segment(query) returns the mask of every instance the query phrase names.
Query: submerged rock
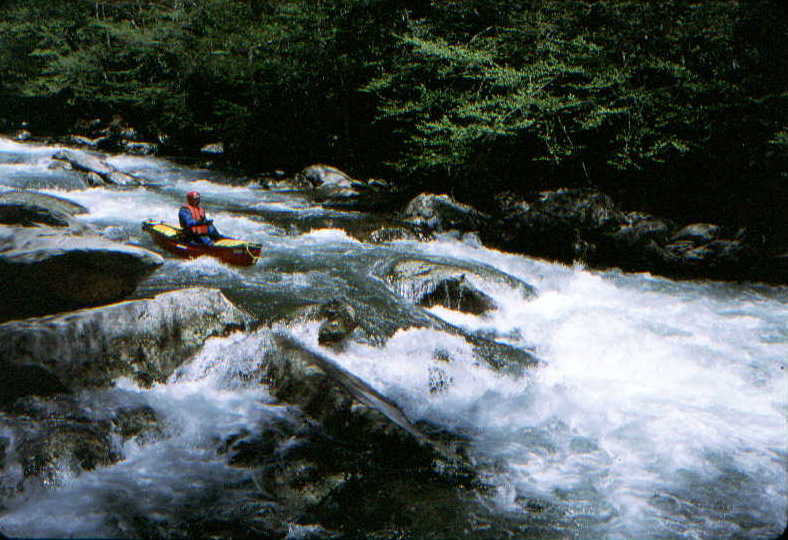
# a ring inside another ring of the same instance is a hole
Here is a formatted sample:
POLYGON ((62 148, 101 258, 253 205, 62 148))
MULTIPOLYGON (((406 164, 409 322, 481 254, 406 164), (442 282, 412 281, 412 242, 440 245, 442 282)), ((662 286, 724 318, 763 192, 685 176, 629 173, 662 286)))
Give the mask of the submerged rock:
POLYGON ((118 377, 127 376, 144 385, 163 381, 210 337, 228 333, 248 326, 252 321, 250 316, 237 308, 217 289, 193 288, 164 293, 152 299, 126 301, 108 306, 54 316, 0 324, 0 364, 3 370, 24 370, 41 375, 41 385, 30 384, 24 394, 51 394, 60 387, 72 392, 84 388, 108 387, 118 377))
POLYGON ((0 321, 46 314, 98 305, 120 300, 131 293, 141 279, 163 263, 162 257, 145 249, 113 242, 97 236, 78 236, 54 229, 35 229, 0 227, 0 294, 4 298, 0 308, 0 321))
POLYGON ((0 224, 28 226, 39 224, 61 227, 68 227, 75 224, 72 216, 87 213, 87 208, 70 200, 34 191, 27 191, 15 190, 0 193, 0 224))

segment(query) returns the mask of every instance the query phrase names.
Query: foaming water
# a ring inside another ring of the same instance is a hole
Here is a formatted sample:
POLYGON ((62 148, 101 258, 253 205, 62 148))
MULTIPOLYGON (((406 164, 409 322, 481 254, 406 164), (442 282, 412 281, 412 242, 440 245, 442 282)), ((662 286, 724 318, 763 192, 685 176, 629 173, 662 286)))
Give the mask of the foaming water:
MULTIPOLYGON (((644 274, 600 273, 486 249, 472 236, 443 235, 430 242, 402 241, 380 246, 362 244, 328 221, 305 224, 300 235, 285 223, 274 227, 266 212, 335 216, 302 197, 215 181, 203 171, 190 171, 150 158, 112 157, 113 165, 167 181, 157 188, 48 190, 85 205, 91 213, 80 217, 110 237, 156 249, 138 225, 148 218, 174 223, 185 192, 197 188, 221 233, 265 243, 266 257, 253 267, 238 269, 206 257, 188 261, 169 258, 155 276, 164 290, 197 284, 218 287, 265 305, 289 296, 305 303, 339 295, 371 302, 384 284, 375 276, 374 267, 398 256, 425 256, 438 261, 485 265, 536 287, 533 299, 502 281, 470 281, 496 302, 498 308, 480 317, 437 306, 428 311, 465 331, 533 352, 542 364, 520 377, 498 373, 474 355, 473 347, 460 337, 430 328, 401 328, 382 346, 351 342, 340 352, 318 346, 318 322, 294 324, 291 330, 303 344, 333 358, 401 406, 411 420, 427 420, 469 436, 480 476, 494 487, 497 509, 566 538, 772 539, 785 528, 787 508, 788 428, 788 288, 672 281, 644 274)), ((141 515, 168 520, 199 493, 222 491, 251 481, 247 473, 229 466, 217 450, 226 438, 247 429, 253 432, 285 410, 272 405, 264 387, 257 384, 256 369, 269 343, 263 332, 212 339, 166 383, 146 390, 124 380, 107 393, 84 397, 93 410, 113 410, 123 403, 150 405, 162 419, 163 435, 155 441, 127 441, 122 447, 123 461, 69 479, 57 491, 26 493, 10 501, 0 520, 5 534, 28 536, 136 536, 125 526, 141 515)), ((47 170, 53 147, 31 147, 0 138, 0 161, 25 175, 47 170)))
POLYGON ((472 359, 471 351, 455 337, 428 330, 400 331, 382 350, 354 344, 336 359, 401 404, 413 419, 425 418, 473 434, 478 458, 491 464, 490 480, 499 487, 498 503, 502 510, 545 517, 573 538, 731 538, 774 538, 784 529, 788 504, 787 479, 788 343, 785 330, 788 313, 782 288, 733 291, 731 287, 672 282, 647 276, 625 279, 514 257, 452 241, 429 244, 424 251, 484 262, 538 286, 538 296, 531 301, 491 286, 484 291, 494 297, 500 309, 480 318, 438 307, 432 313, 470 331, 494 332, 507 343, 533 349, 544 364, 523 379, 504 378, 472 359), (649 287, 633 286, 640 279, 652 282, 649 287))
POLYGON ((240 501, 256 490, 249 470, 231 467, 220 450, 223 441, 234 435, 259 431, 260 427, 287 416, 287 410, 270 404, 271 397, 251 376, 257 367, 257 353, 269 344, 265 338, 234 333, 226 338, 213 338, 165 384, 157 384, 145 390, 127 379, 118 380, 115 388, 104 392, 83 396, 83 405, 108 414, 119 407, 131 405, 152 407, 158 418, 158 432, 144 440, 135 437, 118 448, 124 459, 113 466, 99 468, 65 480, 57 490, 40 491, 9 501, 0 521, 5 535, 31 537, 138 537, 140 533, 136 526, 143 520, 158 522, 177 521, 189 513, 188 507, 196 502, 207 506, 220 500, 225 504, 233 504, 234 497, 240 501))

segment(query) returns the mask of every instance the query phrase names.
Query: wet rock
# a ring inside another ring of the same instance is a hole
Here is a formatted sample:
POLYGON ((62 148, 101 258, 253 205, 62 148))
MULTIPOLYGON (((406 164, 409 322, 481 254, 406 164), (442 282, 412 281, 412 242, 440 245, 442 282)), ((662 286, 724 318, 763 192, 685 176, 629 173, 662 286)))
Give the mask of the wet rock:
POLYGON ((72 216, 87 213, 87 209, 81 205, 66 199, 32 191, 24 191, 17 190, 0 193, 0 223, 27 226, 31 226, 35 224, 41 224, 59 227, 67 227, 75 224, 72 216))
POLYGON ((108 163, 100 157, 77 150, 64 149, 59 151, 52 155, 53 159, 64 161, 68 163, 76 170, 86 173, 92 173, 99 176, 105 184, 123 186, 137 186, 143 183, 142 180, 133 176, 120 171, 108 163))
POLYGON ((358 325, 355 312, 352 306, 345 302, 335 299, 321 306, 318 316, 327 319, 320 325, 318 336, 318 340, 321 345, 337 344, 349 336, 358 325))
POLYGON ((507 199, 505 208, 500 217, 481 233, 485 243, 504 249, 570 262, 577 260, 597 260, 597 245, 604 242, 604 236, 615 232, 628 223, 626 215, 617 208, 610 197, 598 191, 590 189, 564 189, 542 193, 536 200, 514 202, 507 199))
MULTIPOLYGON (((400 525, 406 536, 416 533, 421 523, 460 524, 463 519, 456 519, 470 504, 462 497, 472 494, 476 482, 462 451, 463 443, 449 436, 434 438, 412 424, 399 408, 355 376, 326 358, 305 349, 287 336, 274 334, 271 341, 276 345, 267 349, 263 363, 263 380, 278 400, 295 405, 315 424, 311 430, 294 435, 292 431, 284 430, 269 436, 278 442, 257 463, 256 480, 262 492, 282 505, 282 519, 294 519, 299 524, 315 523, 344 535, 367 537, 394 524, 400 525), (418 484, 406 479, 419 477, 418 484)), ((246 460, 246 466, 254 466, 254 460, 246 460)))
POLYGON ((44 486, 53 487, 61 484, 63 480, 94 469, 98 466, 107 466, 119 460, 121 456, 115 452, 107 435, 95 426, 87 424, 52 422, 35 437, 22 441, 18 449, 25 478, 36 477, 44 486))
POLYGON ((10 440, 6 437, 0 437, 0 471, 5 470, 6 462, 6 458, 10 442, 10 440))
POLYGON ((429 366, 429 390, 431 394, 434 394, 444 392, 453 384, 453 378, 447 374, 446 370, 438 366, 429 366))
POLYGON ((441 232, 453 229, 463 231, 478 231, 485 222, 489 220, 488 216, 467 205, 457 202, 448 195, 440 195, 424 193, 419 195, 409 202, 403 213, 403 220, 429 231, 441 232))
POLYGON ((663 254, 663 260, 675 275, 684 275, 689 277, 701 275, 713 278, 719 277, 724 278, 737 275, 747 276, 753 260, 757 260, 759 256, 753 249, 738 240, 719 239, 699 246, 692 240, 675 241, 665 247, 663 254))
POLYGON ((406 227, 384 227, 371 232, 366 240, 372 243, 386 243, 396 241, 428 241, 430 238, 430 234, 416 231, 406 227))
POLYGON ((718 238, 721 228, 717 225, 705 223, 695 223, 684 227, 671 236, 671 242, 678 242, 687 241, 697 245, 702 244, 706 244, 718 238))
POLYGON ((200 150, 201 153, 206 155, 217 156, 225 154, 225 148, 223 142, 217 142, 204 145, 200 150))
POLYGON ((46 396, 51 396, 69 392, 59 379, 42 366, 27 363, 15 364, 5 361, 0 361, 3 369, 0 373, 0 409, 6 409, 20 398, 31 395, 46 396))
MULTIPOLYGON (((117 377, 128 376, 145 385, 166 380, 181 363, 198 350, 209 337, 222 335, 243 328, 252 323, 251 317, 231 304, 221 292, 213 289, 195 288, 163 293, 152 299, 127 301, 99 308, 87 309, 61 315, 0 324, 0 362, 3 371, 15 366, 35 366, 37 370, 46 372, 69 391, 85 388, 108 387, 117 377)), ((51 392, 53 384, 45 387, 32 386, 27 393, 51 392)))
POLYGON ((24 129, 20 129, 22 130, 17 131, 14 136, 14 140, 21 142, 30 141, 33 137, 32 133, 28 130, 24 129))
POLYGON ((143 155, 141 156, 155 155, 158 151, 158 145, 148 142, 127 140, 122 142, 122 146, 124 152, 134 155, 143 155))
POLYGON ((123 439, 140 438, 152 438, 160 435, 161 431, 158 418, 156 413, 150 406, 137 406, 139 407, 122 408, 117 411, 112 421, 115 430, 123 439))
POLYGON ((470 268, 465 268, 423 260, 408 259, 397 262, 386 272, 385 279, 398 294, 410 299, 418 305, 429 307, 440 305, 450 309, 479 315, 496 309, 495 303, 490 296, 478 289, 474 282, 496 281, 503 282, 517 289, 527 298, 534 296, 534 290, 526 284, 502 275, 482 275, 470 268))
POLYGON ((163 263, 161 256, 142 248, 121 244, 96 236, 78 236, 54 229, 44 228, 31 229, 0 226, 0 292, 4 301, 0 307, 0 321, 46 314, 98 305, 119 300, 129 295, 135 288, 139 281, 163 263))
POLYGON ((631 213, 627 215, 627 222, 610 235, 613 241, 626 247, 634 247, 646 245, 653 241, 661 244, 667 240, 670 230, 670 225, 666 222, 652 216, 636 213, 631 213))
POLYGON ((69 142, 84 147, 95 150, 109 150, 112 146, 111 138, 107 136, 101 136, 93 138, 81 135, 69 135, 69 142))

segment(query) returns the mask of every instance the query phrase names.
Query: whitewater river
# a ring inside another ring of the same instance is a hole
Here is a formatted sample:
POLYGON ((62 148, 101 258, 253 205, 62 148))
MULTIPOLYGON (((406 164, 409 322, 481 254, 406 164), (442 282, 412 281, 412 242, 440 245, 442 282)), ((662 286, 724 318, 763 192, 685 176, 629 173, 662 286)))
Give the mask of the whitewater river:
MULTIPOLYGON (((532 300, 497 282, 479 285, 500 307, 482 318, 435 306, 430 313, 470 332, 533 352, 542 365, 521 376, 501 374, 475 361, 471 346, 457 336, 430 329, 400 329, 382 345, 354 343, 341 353, 318 346, 317 323, 296 324, 289 330, 297 340, 342 364, 399 405, 411 421, 426 420, 470 437, 479 475, 496 487, 490 504, 503 516, 526 515, 559 538, 652 539, 773 539, 785 529, 788 506, 788 288, 763 285, 673 281, 645 274, 591 271, 487 249, 472 237, 445 236, 429 242, 402 241, 379 245, 360 243, 344 231, 372 218, 363 214, 324 209, 295 191, 271 190, 155 159, 115 155, 110 162, 118 168, 157 181, 156 187, 125 189, 80 188, 74 172, 51 169, 53 147, 22 145, 0 138, 0 190, 25 187, 74 200, 90 209, 82 219, 110 238, 156 249, 139 224, 149 218, 173 222, 187 191, 196 189, 221 233, 263 243, 265 256, 251 268, 232 268, 208 257, 190 261, 171 259, 139 287, 136 297, 191 285, 215 286, 258 317, 271 318, 288 305, 343 297, 364 308, 413 310, 407 299, 396 297, 380 278, 380 266, 406 256, 485 265, 532 285, 538 293, 532 300), (438 366, 445 384, 439 393, 430 390, 438 366), (452 363, 440 362, 440 350, 451 355, 452 363)), ((255 331, 212 339, 166 383, 145 389, 120 379, 114 389, 80 397, 96 411, 147 403, 165 420, 165 437, 147 444, 128 442, 121 462, 85 473, 56 488, 28 491, 5 500, 0 510, 0 531, 12 537, 129 536, 122 517, 132 511, 163 515, 182 510, 205 493, 248 481, 249 471, 229 467, 216 442, 244 429, 253 431, 290 413, 272 401, 264 386, 247 382, 265 345, 255 331)))

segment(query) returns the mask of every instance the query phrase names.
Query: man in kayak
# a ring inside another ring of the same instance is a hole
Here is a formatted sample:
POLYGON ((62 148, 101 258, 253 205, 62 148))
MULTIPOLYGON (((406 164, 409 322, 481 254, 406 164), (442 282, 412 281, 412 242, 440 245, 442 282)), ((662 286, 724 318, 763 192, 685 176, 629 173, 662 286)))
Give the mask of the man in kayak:
POLYGON ((187 192, 187 204, 180 208, 179 215, 180 226, 185 232, 187 241, 193 244, 200 245, 212 245, 216 239, 222 238, 217 230, 213 225, 213 220, 206 219, 205 209, 200 206, 200 196, 199 192, 193 191, 187 192))

